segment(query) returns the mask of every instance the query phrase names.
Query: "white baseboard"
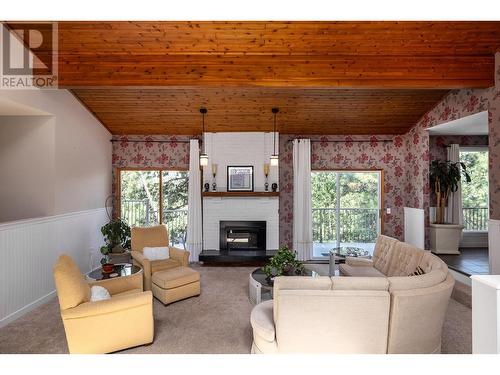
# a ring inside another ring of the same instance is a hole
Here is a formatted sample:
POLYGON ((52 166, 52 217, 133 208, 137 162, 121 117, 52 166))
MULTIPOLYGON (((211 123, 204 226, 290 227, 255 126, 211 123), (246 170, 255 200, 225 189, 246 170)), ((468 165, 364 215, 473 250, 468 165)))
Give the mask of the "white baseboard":
POLYGON ((4 318, 0 320, 0 328, 1 328, 12 322, 27 313, 44 304, 48 302, 55 297, 55 290, 46 295, 16 311, 12 313, 4 318))

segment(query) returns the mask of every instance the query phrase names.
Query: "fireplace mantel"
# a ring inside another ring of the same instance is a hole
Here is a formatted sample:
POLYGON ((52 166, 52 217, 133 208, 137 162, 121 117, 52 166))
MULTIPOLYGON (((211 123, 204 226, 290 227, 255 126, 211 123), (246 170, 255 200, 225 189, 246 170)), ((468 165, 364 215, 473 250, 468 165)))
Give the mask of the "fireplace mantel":
POLYGON ((202 196, 205 197, 272 197, 279 196, 279 192, 226 192, 220 191, 222 192, 202 192, 202 196))

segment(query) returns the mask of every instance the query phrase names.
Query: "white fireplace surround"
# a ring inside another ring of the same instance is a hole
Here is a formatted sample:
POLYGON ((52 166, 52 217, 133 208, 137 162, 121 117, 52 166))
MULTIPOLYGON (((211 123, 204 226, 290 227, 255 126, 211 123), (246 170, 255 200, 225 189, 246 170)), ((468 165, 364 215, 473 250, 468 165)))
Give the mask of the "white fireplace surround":
POLYGON ((279 201, 278 197, 204 197, 203 202, 203 249, 208 250, 220 250, 220 221, 266 221, 266 249, 271 250, 278 249, 279 237, 279 224, 278 213, 279 201))
MULTIPOLYGON (((204 167, 203 178, 203 183, 209 182, 211 190, 214 179, 211 174, 213 162, 218 165, 216 179, 217 191, 227 191, 227 166, 254 166, 254 191, 264 191, 265 178, 263 169, 263 165, 269 162, 270 157, 273 153, 273 132, 229 132, 227 133, 204 133, 205 150, 209 158, 208 166, 204 167)), ((220 221, 266 221, 266 248, 270 250, 279 248, 279 200, 277 196, 269 197, 265 196, 261 197, 203 197, 203 250, 219 250, 220 221)), ((270 191, 272 183, 278 183, 278 167, 271 167, 268 180, 270 191)), ((278 152, 279 137, 276 133, 276 152, 278 152)))

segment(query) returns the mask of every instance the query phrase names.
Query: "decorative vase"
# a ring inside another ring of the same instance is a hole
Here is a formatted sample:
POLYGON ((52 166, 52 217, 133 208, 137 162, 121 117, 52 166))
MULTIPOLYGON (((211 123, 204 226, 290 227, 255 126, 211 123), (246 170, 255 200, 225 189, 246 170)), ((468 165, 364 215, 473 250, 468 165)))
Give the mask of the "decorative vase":
POLYGON ((272 186, 272 191, 275 192, 276 192, 278 187, 277 183, 273 183, 272 186))
POLYGON ((265 191, 268 192, 269 190, 269 183, 267 182, 265 182, 264 187, 265 187, 265 191))
POLYGON ((213 182, 212 185, 212 191, 215 191, 213 192, 217 191, 217 186, 215 182, 213 182))
POLYGON ((205 193, 206 192, 208 192, 210 187, 210 184, 209 183, 205 183, 204 186, 205 193))

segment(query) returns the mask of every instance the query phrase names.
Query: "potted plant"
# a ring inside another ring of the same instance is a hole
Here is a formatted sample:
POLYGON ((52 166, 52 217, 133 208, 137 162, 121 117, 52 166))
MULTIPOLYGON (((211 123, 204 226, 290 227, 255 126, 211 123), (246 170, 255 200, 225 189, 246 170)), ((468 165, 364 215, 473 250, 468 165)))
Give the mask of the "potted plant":
POLYGON ((305 269, 302 263, 296 259, 296 253, 291 250, 286 246, 282 246, 274 256, 270 259, 268 264, 263 267, 263 270, 267 277, 268 282, 271 284, 275 276, 299 276, 305 274, 305 269))
POLYGON ((457 191, 463 177, 467 183, 471 181, 465 164, 460 162, 452 162, 448 160, 433 160, 430 166, 430 183, 436 197, 436 218, 435 223, 430 224, 430 235, 431 249, 434 253, 443 254, 460 254, 458 249, 463 227, 462 225, 445 222, 445 207, 451 193, 457 191))
POLYGON ((101 233, 103 234, 105 243, 100 249, 103 256, 100 263, 104 265, 108 263, 108 256, 110 253, 117 254, 124 253, 126 249, 130 249, 130 243, 131 233, 129 225, 124 221, 120 219, 115 219, 104 225, 101 229, 101 233))

